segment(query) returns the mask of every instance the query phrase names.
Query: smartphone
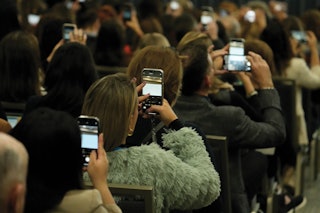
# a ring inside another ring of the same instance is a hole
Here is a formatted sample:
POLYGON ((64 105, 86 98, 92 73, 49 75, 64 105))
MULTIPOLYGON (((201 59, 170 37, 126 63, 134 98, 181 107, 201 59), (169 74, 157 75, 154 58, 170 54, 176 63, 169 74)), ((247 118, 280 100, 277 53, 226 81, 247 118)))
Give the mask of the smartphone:
POLYGON ((170 9, 173 10, 178 10, 180 7, 180 5, 177 1, 173 0, 170 2, 170 9))
POLYGON ((291 31, 291 33, 292 37, 301 43, 306 43, 307 41, 307 36, 305 32, 303 31, 291 31))
POLYGON ((245 13, 244 18, 244 20, 249 22, 251 23, 255 22, 256 16, 256 14, 254 10, 249 10, 245 13))
POLYGON ((128 4, 126 4, 125 6, 124 4, 122 17, 124 22, 129 21, 131 21, 132 17, 132 6, 128 4))
POLYGON ((27 18, 28 22, 31 26, 35 26, 39 23, 40 19, 40 16, 35 14, 28 14, 27 18))
POLYGON ((284 11, 282 12, 287 12, 288 8, 288 3, 283 1, 275 1, 274 10, 279 11, 277 12, 284 11))
POLYGON ((201 9, 202 11, 200 21, 202 25, 202 31, 206 31, 207 29, 207 25, 212 22, 213 22, 213 8, 210 6, 202 6, 201 9))
POLYGON ((73 30, 77 28, 75 24, 69 23, 64 23, 63 25, 62 32, 62 36, 65 42, 71 41, 70 40, 70 32, 71 32, 75 31, 73 30))
MULTIPOLYGON (((159 69, 151 68, 144 68, 142 71, 142 81, 146 82, 146 85, 143 87, 142 92, 143 95, 150 94, 149 98, 142 103, 142 110, 145 111, 152 105, 162 105, 163 99, 163 70, 159 69)), ((156 114, 154 113, 148 113, 151 114, 156 114)))
POLYGON ((224 68, 229 71, 251 71, 251 65, 244 54, 244 44, 245 40, 242 38, 232 38, 229 44, 229 54, 224 56, 224 68))
POLYGON ((99 120, 97 117, 91 116, 82 115, 77 118, 78 123, 81 133, 81 145, 83 161, 83 166, 87 166, 90 160, 90 153, 94 150, 96 151, 98 148, 99 127, 99 120))

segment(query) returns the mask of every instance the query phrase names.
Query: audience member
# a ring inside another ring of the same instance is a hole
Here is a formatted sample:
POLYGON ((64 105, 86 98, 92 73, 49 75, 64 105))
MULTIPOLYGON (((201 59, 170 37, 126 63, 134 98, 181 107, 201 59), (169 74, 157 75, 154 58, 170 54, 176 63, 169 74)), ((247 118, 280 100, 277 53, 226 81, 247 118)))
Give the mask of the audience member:
POLYGON ((40 95, 40 83, 39 76, 42 71, 41 69, 39 48, 37 38, 33 34, 23 31, 14 31, 5 36, 0 43, 0 100, 8 102, 26 102, 29 97, 33 95, 40 95))
POLYGON ((99 5, 95 2, 91 1, 86 1, 81 4, 81 9, 77 12, 76 21, 78 28, 83 29, 84 33, 87 35, 87 39, 86 44, 89 48, 93 55, 94 51, 97 37, 101 24, 100 20, 98 16, 99 5))
POLYGON ((47 58, 49 57, 57 43, 62 39, 62 28, 64 23, 70 23, 71 21, 70 19, 63 17, 53 13, 49 13, 42 15, 40 20, 35 30, 35 34, 38 39, 39 43, 41 62, 44 71, 46 71, 48 63, 47 58))
POLYGON ((21 30, 22 29, 20 23, 18 19, 18 11, 16 3, 16 1, 6 0, 4 2, 3 0, 0 9, 0 27, 1 25, 0 32, 0 41, 9 33, 14 31, 21 30))
POLYGON ((168 40, 163 34, 157 33, 147 33, 141 37, 138 43, 138 45, 136 51, 140 50, 147 46, 154 45, 165 47, 170 47, 170 44, 168 40))
POLYGON ((47 93, 43 96, 34 96, 29 99, 27 103, 25 113, 27 113, 32 110, 39 107, 46 107, 67 112, 76 118, 81 114, 81 110, 85 94, 87 90, 93 82, 97 80, 98 76, 95 69, 95 65, 90 50, 84 45, 77 42, 69 42, 58 48, 48 66, 45 77, 44 84, 47 93))
POLYGON ((262 114, 264 120, 261 122, 256 122, 250 119, 240 107, 228 106, 216 106, 209 101, 208 97, 208 93, 213 81, 214 72, 212 66, 212 61, 208 54, 207 47, 202 45, 195 46, 191 44, 184 47, 180 50, 181 54, 188 56, 184 64, 184 71, 182 89, 182 94, 178 99, 174 109, 178 116, 183 120, 193 122, 197 125, 207 134, 222 135, 228 137, 229 155, 235 159, 230 161, 230 171, 239 176, 231 181, 232 205, 233 212, 250 212, 249 202, 245 191, 241 169, 240 154, 248 149, 272 147, 279 145, 283 142, 285 135, 285 127, 281 112, 280 101, 277 92, 274 88, 269 68, 265 61, 258 55, 249 51, 248 59, 251 63, 253 80, 256 84, 259 95, 255 96, 256 110, 262 114))
MULTIPOLYGON (((302 92, 302 88, 311 89, 315 89, 320 88, 320 67, 318 50, 316 45, 317 43, 317 37, 310 31, 308 31, 307 36, 308 42, 307 44, 310 50, 311 61, 309 67, 304 59, 297 57, 300 45, 298 41, 286 32, 283 26, 279 22, 275 21, 269 23, 267 27, 261 35, 262 40, 269 44, 274 54, 274 58, 276 66, 276 75, 289 78, 295 80, 297 88, 296 95, 296 111, 298 131, 298 143, 301 145, 308 145, 309 141, 304 111, 303 107, 302 92)), ((294 187, 295 183, 293 183, 295 160, 293 159, 287 159, 281 163, 287 164, 283 174, 285 178, 284 183, 294 187)))
MULTIPOLYGON (((165 150, 155 143, 127 148, 120 146, 126 143, 127 136, 133 134, 138 115, 138 101, 136 88, 133 80, 131 80, 124 74, 116 74, 107 76, 95 82, 87 92, 82 113, 89 115, 96 116, 100 119, 102 132, 104 136, 105 147, 108 152, 110 167, 110 171, 108 177, 108 181, 115 183, 126 183, 153 186, 156 198, 155 202, 156 212, 168 211, 174 209, 188 210, 195 209, 208 205, 219 196, 220 190, 220 182, 219 177, 213 166, 203 143, 202 139, 194 129, 185 127, 180 129, 181 125, 166 99, 163 99, 163 105, 154 105, 149 108, 147 112, 157 112, 160 118, 166 126, 172 128, 177 127, 175 131, 171 130, 162 136, 163 140, 163 146, 170 150, 165 150)), ((143 96, 138 99, 142 101, 149 96, 143 96)), ((145 84, 140 84, 137 89, 139 91, 145 84)))
POLYGON ((99 30, 94 53, 94 57, 96 65, 105 66, 114 66, 123 67, 128 65, 129 58, 125 54, 124 48, 126 43, 125 29, 117 19, 111 19, 101 23, 101 26, 99 30))
POLYGON ((0 187, 0 208, 2 213, 23 213, 24 211, 25 200, 27 171, 28 163, 28 154, 26 150, 22 144, 18 141, 12 137, 4 133, 0 133, 0 180, 1 178, 0 187))
POLYGON ((10 134, 22 142, 29 154, 29 162, 27 182, 27 190, 25 208, 25 213, 44 212, 68 212, 72 213, 81 212, 122 212, 116 204, 110 192, 106 180, 109 166, 105 151, 104 152, 102 137, 99 138, 99 146, 98 151, 90 153, 90 161, 87 170, 93 183, 94 189, 84 190, 82 184, 83 161, 82 159, 80 130, 76 121, 73 117, 64 112, 52 110, 48 108, 39 108, 30 113, 25 115, 22 119, 13 129, 10 134))

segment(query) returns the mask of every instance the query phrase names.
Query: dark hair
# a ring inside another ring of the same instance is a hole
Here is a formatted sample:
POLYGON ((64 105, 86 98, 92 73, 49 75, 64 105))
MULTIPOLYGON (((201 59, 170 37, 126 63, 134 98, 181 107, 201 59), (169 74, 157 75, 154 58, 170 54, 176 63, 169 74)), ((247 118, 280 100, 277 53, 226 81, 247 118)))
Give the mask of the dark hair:
POLYGON ((210 66, 208 59, 208 57, 207 46, 200 44, 196 45, 190 44, 188 44, 181 48, 180 53, 181 55, 186 56, 186 58, 183 62, 183 72, 184 70, 183 77, 182 90, 182 94, 185 95, 189 96, 194 94, 198 89, 200 89, 204 78, 207 73, 210 66))
POLYGON ((26 102, 29 97, 33 95, 40 95, 39 70, 40 72, 40 60, 38 42, 36 38, 33 34, 23 31, 15 31, 10 33, 3 38, 0 43, 0 100, 4 101, 15 102, 26 102))
POLYGON ((16 3, 16 1, 8 0, 4 1, 1 1, 0 14, 0 27, 1 25, 0 32, 0 40, 9 33, 18 30, 22 29, 21 28, 18 18, 18 11, 16 3))
POLYGON ((290 60, 293 56, 293 52, 291 46, 288 33, 285 31, 280 22, 276 20, 273 20, 269 22, 267 26, 263 31, 260 37, 260 39, 267 43, 271 48, 273 52, 274 56, 274 60, 276 67, 276 72, 278 75, 282 75, 282 74, 289 65, 290 60))
POLYGON ((80 116, 83 100, 86 92, 93 82, 98 79, 91 53, 87 46, 76 42, 70 42, 63 45, 59 48, 57 50, 48 66, 45 78, 44 85, 47 91, 47 95, 43 99, 42 106, 47 106, 54 109, 66 111, 75 117, 80 116))
POLYGON ((42 63, 43 61, 43 66, 45 72, 46 69, 47 57, 49 56, 55 46, 62 38, 62 27, 64 23, 71 22, 71 20, 53 13, 49 13, 42 15, 40 20, 35 30, 35 35, 37 36, 39 43, 41 58, 42 63))
POLYGON ((95 62, 97 65, 110 66, 124 66, 123 62, 124 58, 124 53, 123 49, 126 41, 124 28, 121 25, 116 19, 110 19, 102 23, 98 33, 94 55, 95 62))
POLYGON ((21 121, 13 128, 10 134, 23 143, 27 150, 29 155, 29 161, 27 181, 27 189, 25 213, 44 212, 54 207, 61 202, 66 192, 70 190, 82 188, 82 165, 81 142, 80 130, 76 121, 73 117, 64 112, 52 110, 48 108, 39 108, 23 116, 21 121))
POLYGON ((188 32, 195 30, 195 28, 197 23, 196 19, 192 14, 188 13, 183 13, 183 14, 179 16, 174 19, 174 30, 176 42, 178 43, 184 35, 188 32))

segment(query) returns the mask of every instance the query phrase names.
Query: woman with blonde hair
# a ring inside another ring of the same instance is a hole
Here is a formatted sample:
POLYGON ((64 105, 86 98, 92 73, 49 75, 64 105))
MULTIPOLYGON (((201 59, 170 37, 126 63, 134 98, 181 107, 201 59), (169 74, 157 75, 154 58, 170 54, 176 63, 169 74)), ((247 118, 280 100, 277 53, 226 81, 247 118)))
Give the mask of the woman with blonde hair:
MULTIPOLYGON (((100 119, 101 130, 104 136, 105 148, 108 153, 108 159, 110 163, 109 172, 107 181, 113 183, 119 183, 145 185, 153 186, 154 190, 156 212, 168 212, 169 210, 176 209, 186 210, 195 209, 208 205, 218 197, 220 192, 220 182, 219 177, 213 166, 203 143, 202 139, 196 131, 191 128, 185 127, 175 130, 170 130, 162 136, 163 140, 163 145, 167 150, 163 149, 157 143, 152 143, 148 145, 136 146, 127 148, 122 145, 126 143, 126 137, 133 134, 138 116, 139 108, 137 93, 134 81, 126 75, 120 74, 110 75, 103 78, 94 83, 87 92, 83 107, 82 113, 87 115, 96 116, 100 119)), ((163 105, 152 105, 147 112, 157 112, 164 125, 169 127, 177 124, 178 120, 166 99, 163 99, 163 105)), ((137 90, 142 88, 145 84, 140 84, 137 90)), ((139 98, 141 101, 149 96, 144 96, 139 98)))

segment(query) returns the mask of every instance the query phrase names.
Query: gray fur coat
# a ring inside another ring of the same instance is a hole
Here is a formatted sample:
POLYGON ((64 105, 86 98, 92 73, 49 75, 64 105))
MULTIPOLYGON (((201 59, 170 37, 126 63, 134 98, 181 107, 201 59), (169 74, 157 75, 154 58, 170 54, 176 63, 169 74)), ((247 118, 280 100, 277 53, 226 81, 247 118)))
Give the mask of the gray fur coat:
POLYGON ((170 150, 165 150, 155 143, 139 146, 121 149, 107 153, 110 165, 109 167, 108 182, 113 183, 135 184, 144 185, 150 185, 154 187, 155 202, 156 212, 167 212, 171 209, 195 209, 206 206, 213 202, 220 195, 220 181, 219 176, 211 162, 201 137, 191 128, 185 127, 177 131, 171 131, 163 135, 163 145, 170 150))

